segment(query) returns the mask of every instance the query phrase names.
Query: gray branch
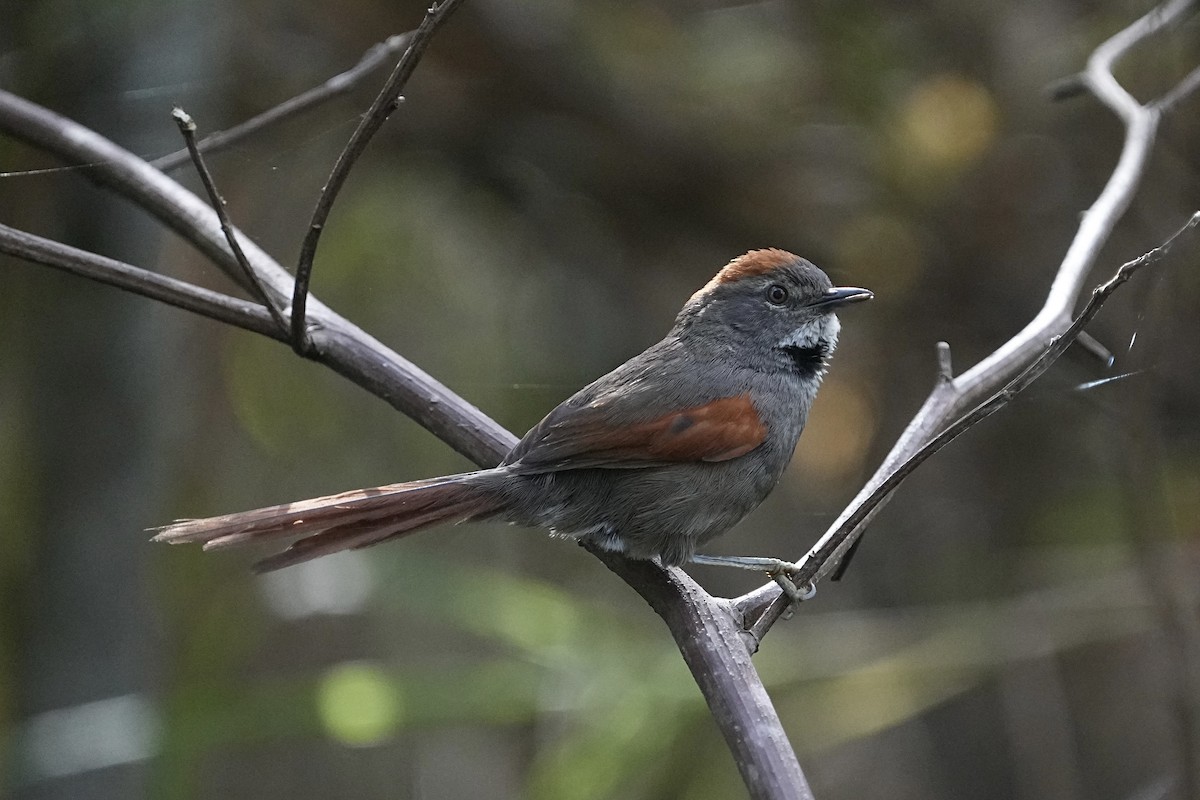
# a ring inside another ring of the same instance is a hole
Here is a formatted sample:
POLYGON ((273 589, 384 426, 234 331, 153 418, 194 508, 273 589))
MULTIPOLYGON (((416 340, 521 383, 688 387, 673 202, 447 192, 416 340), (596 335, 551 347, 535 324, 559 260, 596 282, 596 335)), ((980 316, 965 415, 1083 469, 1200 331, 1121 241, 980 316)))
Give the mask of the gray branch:
POLYGON ((261 306, 200 287, 110 258, 76 248, 0 224, 0 252, 9 255, 123 289, 231 325, 286 342, 286 331, 280 329, 266 309, 261 306))
MULTIPOLYGON (((1136 45, 1164 29, 1179 24, 1195 7, 1195 0, 1171 0, 1153 10, 1099 46, 1090 57, 1085 71, 1076 79, 1121 119, 1127 131, 1119 160, 1101 194, 1083 216, 1080 227, 1056 273, 1043 308, 1021 331, 967 372, 955 378, 950 372, 949 345, 939 344, 939 376, 932 391, 874 475, 821 538, 798 563, 798 581, 816 583, 833 571, 862 535, 866 527, 890 497, 898 480, 893 476, 942 431, 1000 391, 1045 354, 1054 339, 1063 335, 1071 324, 1072 311, 1099 252, 1129 204, 1144 173, 1146 161, 1152 149, 1163 108, 1178 102, 1198 85, 1192 73, 1156 103, 1140 104, 1113 77, 1114 64, 1136 45)), ((750 631, 758 640, 790 606, 775 584, 767 584, 735 601, 751 622, 750 631)))
MULTIPOLYGON (((213 154, 265 129, 350 91, 377 69, 406 48, 412 32, 395 35, 369 49, 355 66, 292 98, 228 130, 215 132, 200 139, 196 147, 201 153, 213 154)), ((165 172, 169 172, 193 159, 186 147, 150 162, 155 167, 165 172)))
POLYGON ((204 160, 196 139, 196 126, 194 121, 182 108, 176 107, 171 114, 184 138, 187 149, 220 223, 222 231, 233 255, 254 294, 267 308, 280 331, 288 331, 288 323, 278 305, 264 289, 260 280, 246 259, 235 234, 232 223, 225 208, 225 202, 217 188, 213 177, 204 160))
MULTIPOLYGON (((1026 328, 988 358, 957 379, 951 374, 948 346, 940 351, 941 380, 878 472, 802 564, 814 569, 813 581, 825 576, 855 541, 874 511, 841 535, 837 531, 887 479, 889 474, 954 421, 1014 378, 1045 352, 1052 338, 1068 330, 1071 310, 1100 248, 1125 209, 1142 174, 1161 112, 1194 89, 1198 81, 1190 75, 1155 105, 1140 106, 1112 78, 1112 66, 1131 46, 1183 17, 1191 3, 1168 2, 1096 50, 1081 81, 1127 123, 1126 144, 1109 184, 1086 216, 1052 286, 1044 308, 1026 328)), ((734 602, 712 598, 681 571, 598 552, 596 556, 638 592, 665 621, 699 685, 754 798, 803 798, 812 797, 777 715, 749 658, 757 640, 784 609, 772 584, 734 602)), ((480 466, 494 465, 517 438, 440 383, 311 296, 306 299, 311 348, 306 354, 385 400, 480 466)), ((11 94, 0 92, 0 130, 81 167, 91 179, 139 205, 189 242, 246 289, 248 281, 230 250, 216 214, 208 205, 151 165, 84 127, 11 94)), ((279 339, 279 333, 264 307, 228 297, 0 226, 0 251, 81 274, 279 339)), ((243 233, 237 231, 247 262, 262 282, 265 294, 286 309, 295 287, 291 275, 243 233)))
POLYGON ((435 32, 463 0, 443 0, 430 6, 420 26, 408 40, 406 49, 379 93, 337 159, 330 175, 320 193, 302 244, 296 268, 292 297, 291 327, 292 345, 297 354, 308 355, 307 300, 316 251, 328 217, 346 179, 371 140, 402 100, 401 93, 422 57, 435 32))
MULTIPOLYGON (((751 661, 742 618, 726 601, 711 597, 682 571, 597 553, 608 567, 639 593, 665 621, 733 754, 751 797, 757 800, 804 800, 812 795, 777 714, 751 661)), ((0 131, 82 167, 85 176, 136 204, 188 241, 239 284, 247 288, 248 278, 231 252, 217 215, 209 205, 157 169, 88 128, 7 92, 0 91, 0 131)), ((304 355, 329 367, 391 404, 479 466, 493 466, 517 441, 516 437, 435 379, 309 295, 306 319, 311 347, 304 355)), ((73 251, 89 269, 76 272, 279 339, 264 308, 172 281, 169 299, 154 288, 162 278, 99 256, 73 251), (236 314, 197 303, 200 297, 239 310, 236 314)), ((276 302, 289 303, 293 288, 292 276, 243 232, 231 228, 264 292, 276 302)), ((0 226, 0 250, 41 263, 67 268, 36 248, 19 248, 12 243, 28 235, 0 226)))

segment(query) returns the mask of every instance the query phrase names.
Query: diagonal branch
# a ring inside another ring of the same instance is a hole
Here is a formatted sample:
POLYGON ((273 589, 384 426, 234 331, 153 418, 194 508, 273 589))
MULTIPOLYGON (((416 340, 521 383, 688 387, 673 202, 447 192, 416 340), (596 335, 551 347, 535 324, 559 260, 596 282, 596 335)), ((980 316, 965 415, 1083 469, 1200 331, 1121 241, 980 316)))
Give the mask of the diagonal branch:
MULTIPOLYGON (((219 151, 272 125, 308 110, 332 98, 349 92, 373 72, 406 47, 412 32, 392 36, 369 49, 355 66, 292 98, 228 130, 215 132, 200 139, 196 144, 200 152, 210 154, 219 151)), ((185 148, 151 161, 151 165, 167 173, 188 162, 191 157, 189 151, 185 148)))
MULTIPOLYGON (((1177 25, 1196 8, 1194 0, 1168 0, 1099 46, 1094 52, 1079 80, 1123 121, 1126 129, 1124 143, 1117 165, 1097 200, 1084 214, 1077 233, 1054 278, 1043 308, 1021 331, 970 370, 955 379, 949 371, 948 346, 944 346, 941 376, 927 399, 871 479, 799 563, 801 574, 814 583, 831 573, 849 554, 874 516, 890 498, 890 490, 881 488, 893 473, 951 423, 965 415, 1040 358, 1048 343, 1068 330, 1074 305, 1096 257, 1130 202, 1143 174, 1161 115, 1159 104, 1140 105, 1113 77, 1114 64, 1136 45, 1163 29, 1177 25), (861 511, 879 490, 883 498, 867 510, 861 511)), ((765 634, 790 605, 773 583, 737 599, 736 604, 752 622, 750 628, 755 640, 765 634)), ((1163 97, 1179 99, 1191 76, 1163 97)))
MULTIPOLYGON (((607 567, 639 593, 665 622, 695 678, 732 753, 752 799, 812 798, 807 782, 758 673, 750 662, 741 618, 726 601, 713 599, 683 571, 609 555, 602 559, 607 567)), ((388 402, 480 466, 494 466, 517 441, 516 437, 417 367, 315 299, 309 297, 307 319, 311 343, 310 356, 388 402)), ((247 281, 228 248, 215 212, 204 202, 158 170, 84 126, 6 92, 0 90, 0 130, 55 155, 67 163, 88 165, 82 174, 135 203, 186 239, 242 286, 247 281)), ((272 297, 289 298, 293 283, 291 276, 254 242, 239 232, 246 259, 272 297)), ((0 227, 0 248, 19 233, 0 227)), ((129 288, 152 297, 151 290, 135 281, 129 288)), ((264 310, 255 308, 264 325, 270 321, 264 310)), ((216 318, 210 311, 174 303, 216 318)), ((116 277, 91 275, 115 284, 116 277)), ((51 263, 40 257, 23 255, 41 263, 51 263)), ((273 336, 273 329, 257 331, 273 336)))
MULTIPOLYGON (((773 620, 768 612, 758 618, 767 625, 757 629, 743 621, 743 609, 757 611, 771 602, 770 590, 761 590, 753 603, 732 603, 710 597, 683 572, 605 554, 601 560, 647 600, 669 627, 735 757, 752 798, 809 797, 809 789, 760 679, 749 660, 747 631, 761 635, 773 620)), ((262 278, 264 291, 276 300, 297 297, 308 310, 292 316, 311 336, 309 355, 389 402, 479 465, 494 465, 517 439, 444 386, 303 291, 276 261, 242 234, 238 234, 253 271, 262 278)), ((0 129, 74 164, 89 164, 85 175, 136 203, 193 244, 241 285, 246 285, 212 208, 162 173, 85 127, 0 91, 0 129)), ((1085 219, 1076 243, 1085 235, 1093 238, 1092 252, 1072 246, 1077 274, 1073 289, 1050 290, 1043 328, 1026 327, 1028 351, 1018 348, 992 363, 993 373, 978 373, 983 364, 956 380, 951 376, 948 356, 942 360, 945 379, 927 402, 928 414, 913 421, 907 453, 897 446, 897 464, 935 435, 939 429, 1020 372, 1052 336, 1066 330, 1074 300, 1101 243, 1128 202, 1154 136, 1157 113, 1134 116, 1146 120, 1136 134, 1130 124, 1125 150, 1109 187, 1085 219), (971 376, 995 380, 990 390, 966 380, 971 376), (1047 314, 1055 297, 1066 299, 1057 313, 1047 314), (1119 172, 1127 184, 1109 195, 1119 172)), ((1112 60, 1153 31, 1180 18, 1182 3, 1169 3, 1148 30, 1145 18, 1134 25, 1138 33, 1112 60)), ((49 264, 52 257, 33 249, 24 254, 15 252, 20 233, 0 227, 0 249, 49 264)), ((836 542, 829 558, 812 562, 826 572, 851 543, 836 542)), ((126 287, 152 297, 147 276, 133 273, 126 287)), ((91 262, 109 283, 116 283, 114 263, 91 262)), ((312 253, 329 210, 314 217, 312 253)), ((262 309, 246 303, 262 324, 269 327, 270 319, 262 309)), ((174 304, 218 318, 212 309, 193 308, 178 301, 174 304)), ((435 11, 447 14, 457 0, 449 0, 435 11)), ((379 124, 395 106, 381 106, 379 124)), ((1092 87, 1099 97, 1109 89, 1092 87)))
POLYGON ((1165 114, 1171 110, 1180 102, 1195 92, 1200 86, 1200 66, 1189 73, 1175 86, 1161 97, 1155 104, 1158 111, 1165 114))
POLYGON ((0 252, 113 286, 256 333, 281 341, 286 341, 286 330, 278 327, 262 306, 196 286, 189 283, 22 231, 0 224, 0 252))
MULTIPOLYGON (((877 485, 854 509, 832 536, 827 547, 836 547, 839 537, 845 537, 864 522, 896 487, 924 461, 969 429, 1001 409, 1048 370, 1078 337, 1099 311, 1104 302, 1137 271, 1164 258, 1176 240, 1200 224, 1200 210, 1162 244, 1139 257, 1123 264, 1109 280, 1094 289, 1087 304, 1063 334, 1054 337, 1037 358, 998 392, 929 440, 877 485)), ((811 556, 792 577, 799 587, 811 584, 817 571, 829 558, 828 554, 819 552, 815 548, 811 556)), ((764 618, 759 618, 752 625, 749 631, 756 641, 765 635, 764 618)), ((939 356, 947 356, 950 349, 940 342, 939 356)), ((945 380, 950 373, 943 370, 938 378, 945 380)), ((942 365, 948 368, 948 362, 943 359, 942 365)))

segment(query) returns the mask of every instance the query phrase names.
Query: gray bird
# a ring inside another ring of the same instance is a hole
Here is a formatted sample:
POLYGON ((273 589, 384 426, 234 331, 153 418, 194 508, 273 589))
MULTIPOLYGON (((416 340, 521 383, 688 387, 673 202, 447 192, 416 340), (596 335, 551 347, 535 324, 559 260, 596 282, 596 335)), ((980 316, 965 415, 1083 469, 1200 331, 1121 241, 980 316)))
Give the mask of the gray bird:
POLYGON ((736 257, 685 303, 667 337, 565 400, 529 431, 496 468, 383 486, 199 520, 183 520, 159 530, 154 540, 173 543, 202 542, 206 550, 261 541, 295 540, 286 549, 257 563, 257 571, 273 570, 346 549, 365 547, 436 525, 497 518, 523 525, 548 528, 555 535, 580 540, 637 559, 659 558, 665 566, 701 563, 777 571, 785 562, 765 558, 697 555, 698 548, 736 524, 770 493, 790 460, 838 339, 840 324, 834 312, 839 306, 873 297, 866 289, 834 287, 824 272, 802 258, 775 248, 736 257))

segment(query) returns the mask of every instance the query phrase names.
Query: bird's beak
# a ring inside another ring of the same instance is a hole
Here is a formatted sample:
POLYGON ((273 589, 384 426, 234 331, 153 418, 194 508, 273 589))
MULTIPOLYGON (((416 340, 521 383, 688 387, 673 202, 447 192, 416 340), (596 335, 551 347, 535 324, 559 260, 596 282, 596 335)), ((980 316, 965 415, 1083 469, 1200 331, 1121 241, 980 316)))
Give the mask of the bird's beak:
POLYGON ((825 292, 823 296, 811 303, 810 307, 837 307, 851 303, 873 299, 873 293, 867 289, 851 287, 833 287, 825 292))

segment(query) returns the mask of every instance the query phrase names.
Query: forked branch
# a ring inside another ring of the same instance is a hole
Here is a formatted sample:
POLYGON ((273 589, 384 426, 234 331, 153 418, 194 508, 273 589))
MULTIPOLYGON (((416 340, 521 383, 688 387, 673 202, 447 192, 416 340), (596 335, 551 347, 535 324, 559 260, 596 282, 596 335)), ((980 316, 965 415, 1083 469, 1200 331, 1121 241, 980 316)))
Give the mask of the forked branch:
MULTIPOLYGON (((709 597, 686 573, 609 555, 602 561, 635 590, 662 616, 695 678, 729 746, 751 796, 759 800, 811 798, 807 782, 744 643, 742 628, 726 602, 709 597)), ((432 377, 311 296, 307 313, 309 356, 380 397, 483 468, 493 466, 516 444, 516 437, 432 377)), ((0 130, 55 155, 68 164, 87 164, 85 175, 136 204, 182 236, 241 285, 249 281, 230 251, 219 218, 208 204, 141 159, 76 122, 0 90, 0 130)), ((264 308, 0 226, 0 251, 83 275, 279 339, 279 331, 264 308)), ((242 232, 234 232, 248 263, 271 298, 289 298, 294 287, 290 274, 242 232)))
MULTIPOLYGON (((1099 46, 1089 59, 1086 70, 1070 84, 1084 86, 1121 119, 1125 127, 1125 140, 1117 165, 1097 200, 1084 214, 1077 233, 1054 277, 1044 307, 1021 331, 970 370, 955 378, 949 374, 949 345, 939 344, 939 378, 932 392, 871 479, 799 563, 798 582, 815 584, 832 572, 856 544, 868 524, 907 473, 903 466, 955 421, 970 418, 964 429, 984 418, 971 413, 1045 357, 1053 340, 1062 337, 1071 326, 1071 313, 1098 254, 1130 202, 1143 175, 1163 110, 1177 103, 1200 82, 1194 71, 1156 101, 1142 105, 1114 79, 1113 68, 1119 59, 1148 37, 1178 24, 1196 9, 1193 0, 1168 0, 1099 46)), ((753 639, 758 641, 790 606, 773 583, 737 599, 734 605, 746 614, 753 639)))
MULTIPOLYGON (((633 562, 608 553, 603 562, 633 588, 662 616, 695 678, 731 750, 751 797, 763 800, 811 798, 807 783, 764 686, 750 661, 739 618, 730 611, 727 601, 711 598, 682 570, 666 570, 651 562, 633 562)), ((325 364, 392 405, 480 466, 494 466, 516 442, 516 437, 420 369, 306 293, 307 357, 325 364)), ((248 278, 233 256, 217 215, 208 204, 141 159, 78 123, 9 93, 0 91, 0 130, 81 168, 82 174, 143 208, 202 252, 235 281, 250 290, 248 278)), ((280 336, 267 311, 259 306, 158 276, 139 268, 73 249, 0 226, 0 251, 83 275, 276 338, 280 336)), ((268 296, 276 300, 290 298, 297 288, 288 272, 243 233, 233 230, 248 263, 268 296)))

